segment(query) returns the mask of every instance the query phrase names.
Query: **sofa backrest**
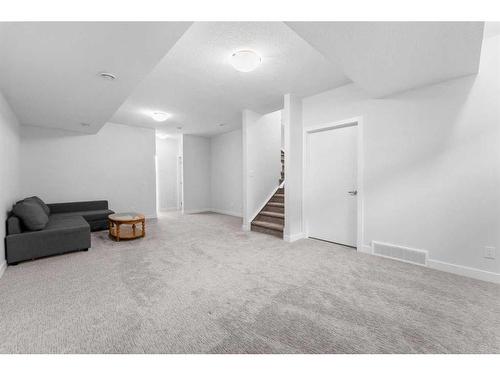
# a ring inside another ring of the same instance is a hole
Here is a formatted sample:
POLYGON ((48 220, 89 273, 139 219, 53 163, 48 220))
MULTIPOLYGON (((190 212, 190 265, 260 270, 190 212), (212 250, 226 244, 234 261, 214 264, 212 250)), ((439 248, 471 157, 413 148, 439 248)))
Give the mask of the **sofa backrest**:
POLYGON ((51 214, 61 213, 76 212, 85 211, 100 210, 104 210, 108 209, 108 200, 99 200, 97 201, 90 201, 76 202, 60 203, 48 204, 51 214))

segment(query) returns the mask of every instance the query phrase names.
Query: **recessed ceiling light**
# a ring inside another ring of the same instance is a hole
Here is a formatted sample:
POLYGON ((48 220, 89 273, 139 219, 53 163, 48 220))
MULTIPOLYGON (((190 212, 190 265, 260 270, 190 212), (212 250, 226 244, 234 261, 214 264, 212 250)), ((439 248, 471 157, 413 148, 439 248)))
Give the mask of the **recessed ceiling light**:
POLYGON ((182 128, 182 126, 177 126, 176 128, 179 130, 183 129, 182 128))
POLYGON ((81 122, 80 125, 84 127, 88 127, 91 125, 89 123, 81 122))
POLYGON ((100 72, 99 75, 102 78, 109 80, 115 80, 117 78, 116 75, 113 74, 108 72, 100 72))
POLYGON ((240 50, 235 52, 231 55, 230 62, 233 67, 237 70, 241 72, 248 72, 252 71, 258 67, 262 63, 262 58, 255 52, 251 50, 240 50))
POLYGON ((224 123, 219 124, 219 127, 223 127, 227 124, 224 123))
POLYGON ((167 113, 159 111, 156 111, 152 113, 151 116, 155 121, 162 122, 167 120, 171 115, 167 113))

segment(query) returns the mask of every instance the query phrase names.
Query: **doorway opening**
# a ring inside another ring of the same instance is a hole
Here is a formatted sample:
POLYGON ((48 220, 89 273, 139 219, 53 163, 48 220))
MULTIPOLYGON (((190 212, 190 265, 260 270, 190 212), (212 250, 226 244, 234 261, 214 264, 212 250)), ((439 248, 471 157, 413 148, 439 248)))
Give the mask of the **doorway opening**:
POLYGON ((157 208, 157 215, 172 211, 177 211, 182 209, 182 164, 181 141, 178 136, 172 135, 163 135, 157 133, 156 140, 156 162, 157 208))

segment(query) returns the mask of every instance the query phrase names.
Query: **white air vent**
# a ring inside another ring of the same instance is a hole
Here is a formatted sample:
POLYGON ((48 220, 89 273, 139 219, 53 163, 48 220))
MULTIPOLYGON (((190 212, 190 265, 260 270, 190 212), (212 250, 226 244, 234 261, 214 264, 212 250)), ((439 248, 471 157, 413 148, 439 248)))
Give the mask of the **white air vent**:
POLYGON ((373 254, 406 262, 425 266, 427 263, 428 251, 422 250, 405 247, 374 241, 373 242, 373 254))

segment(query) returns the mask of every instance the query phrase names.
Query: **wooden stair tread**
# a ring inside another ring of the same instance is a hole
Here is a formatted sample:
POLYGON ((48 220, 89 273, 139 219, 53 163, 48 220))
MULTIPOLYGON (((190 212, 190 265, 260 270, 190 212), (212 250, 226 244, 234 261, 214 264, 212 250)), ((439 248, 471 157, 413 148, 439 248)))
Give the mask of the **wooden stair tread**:
POLYGON ((284 207, 284 203, 276 202, 268 202, 267 205, 271 206, 280 207, 284 207))
POLYGON ((283 220, 285 216, 284 213, 275 212, 269 211, 262 211, 258 214, 265 216, 275 217, 278 218, 283 218, 283 220))
POLYGON ((252 221, 252 225, 255 225, 261 227, 278 231, 283 231, 284 226, 279 224, 266 222, 262 221, 252 221))

